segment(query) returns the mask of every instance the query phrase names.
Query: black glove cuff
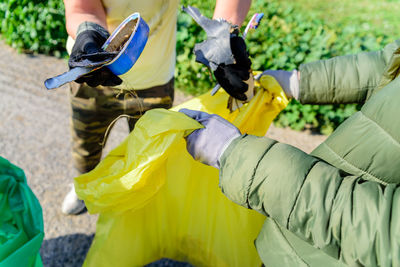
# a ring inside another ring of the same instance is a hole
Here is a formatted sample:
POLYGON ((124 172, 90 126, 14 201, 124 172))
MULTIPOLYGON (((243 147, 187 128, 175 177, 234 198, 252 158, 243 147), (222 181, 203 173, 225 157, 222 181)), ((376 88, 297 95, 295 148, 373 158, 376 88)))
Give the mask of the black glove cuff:
POLYGON ((82 32, 91 30, 96 32, 106 39, 110 36, 110 33, 104 28, 100 25, 93 22, 87 21, 83 22, 78 26, 78 29, 76 35, 77 36, 82 32))
POLYGON ((231 25, 230 35, 231 39, 233 37, 238 37, 240 34, 240 27, 237 25, 231 25))

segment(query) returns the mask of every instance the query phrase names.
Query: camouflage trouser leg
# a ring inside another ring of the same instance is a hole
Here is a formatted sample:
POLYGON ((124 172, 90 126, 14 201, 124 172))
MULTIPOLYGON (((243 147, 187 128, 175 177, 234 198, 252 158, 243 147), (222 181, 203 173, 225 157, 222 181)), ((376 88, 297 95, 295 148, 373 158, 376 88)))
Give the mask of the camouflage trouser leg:
POLYGON ((135 123, 145 111, 155 108, 171 108, 174 96, 174 83, 173 79, 166 84, 142 90, 130 91, 124 91, 123 93, 118 89, 106 87, 98 87, 94 88, 84 84, 71 83, 71 94, 70 98, 72 110, 72 145, 74 164, 77 169, 82 173, 92 170, 99 162, 101 158, 102 148, 102 143, 107 129, 112 121, 122 114, 132 116, 128 121, 129 129, 133 130, 135 123))

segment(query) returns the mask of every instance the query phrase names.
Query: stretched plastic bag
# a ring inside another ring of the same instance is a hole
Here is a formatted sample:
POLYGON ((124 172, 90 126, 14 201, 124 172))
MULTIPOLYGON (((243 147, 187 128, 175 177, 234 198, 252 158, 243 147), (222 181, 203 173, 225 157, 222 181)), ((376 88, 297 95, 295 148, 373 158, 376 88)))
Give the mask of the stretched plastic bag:
POLYGON ((39 253, 44 234, 42 211, 41 207, 37 199, 27 184, 23 170, 12 164, 4 158, 0 157, 0 250, 0 267, 4 267, 25 266, 29 267, 34 266, 36 267, 43 266, 39 253))
POLYGON ((226 109, 228 95, 221 90, 214 97, 207 94, 200 96, 170 110, 159 109, 148 111, 137 123, 133 132, 98 165, 94 170, 75 179, 75 187, 79 197, 84 199, 90 213, 100 213, 95 237, 84 264, 86 266, 142 266, 164 257, 187 262, 195 266, 260 266, 261 263, 253 243, 265 219, 264 216, 235 204, 227 199, 221 192, 218 186, 218 170, 194 161, 187 151, 184 136, 196 129, 203 127, 198 122, 176 111, 184 107, 219 114, 234 123, 243 132, 263 136, 273 119, 287 104, 287 99, 279 85, 272 77, 265 76, 260 79, 261 85, 253 99, 239 110, 231 113, 226 109))

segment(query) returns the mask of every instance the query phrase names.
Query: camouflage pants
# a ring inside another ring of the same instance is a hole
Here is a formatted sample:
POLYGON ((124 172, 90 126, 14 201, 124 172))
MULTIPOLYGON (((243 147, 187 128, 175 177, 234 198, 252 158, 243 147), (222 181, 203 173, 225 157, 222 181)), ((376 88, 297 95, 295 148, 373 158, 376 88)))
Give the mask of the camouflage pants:
POLYGON ((84 173, 93 169, 100 161, 103 147, 101 144, 104 140, 107 129, 113 120, 123 114, 131 116, 128 120, 129 129, 132 131, 136 122, 145 111, 155 108, 171 108, 174 96, 174 81, 172 78, 167 84, 150 88, 143 90, 131 91, 131 93, 122 92, 118 89, 107 87, 98 87, 94 88, 84 84, 70 83, 71 91, 70 99, 72 110, 72 145, 74 164, 78 171, 84 173))

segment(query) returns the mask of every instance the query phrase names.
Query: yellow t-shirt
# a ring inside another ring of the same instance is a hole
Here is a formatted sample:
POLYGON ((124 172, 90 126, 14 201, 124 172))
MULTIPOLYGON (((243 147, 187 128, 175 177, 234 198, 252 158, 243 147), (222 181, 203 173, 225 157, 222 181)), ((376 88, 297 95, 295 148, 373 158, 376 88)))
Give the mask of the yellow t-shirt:
MULTIPOLYGON (((176 32, 177 16, 179 0, 102 0, 107 14, 107 21, 108 29, 110 33, 127 17, 137 11, 147 23, 150 29, 148 41, 140 57, 131 70, 125 74, 120 76, 124 82, 119 88, 140 90, 167 83, 174 76, 175 61, 176 53, 175 49, 176 43, 176 32)), ((70 51, 73 45, 73 38, 69 37, 67 43, 67 50, 70 51)))

